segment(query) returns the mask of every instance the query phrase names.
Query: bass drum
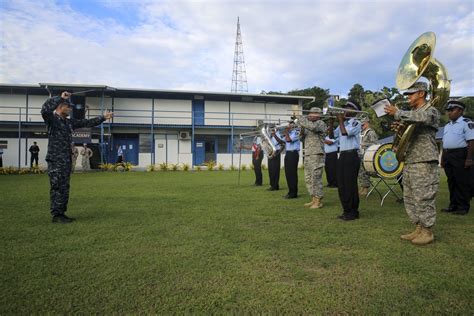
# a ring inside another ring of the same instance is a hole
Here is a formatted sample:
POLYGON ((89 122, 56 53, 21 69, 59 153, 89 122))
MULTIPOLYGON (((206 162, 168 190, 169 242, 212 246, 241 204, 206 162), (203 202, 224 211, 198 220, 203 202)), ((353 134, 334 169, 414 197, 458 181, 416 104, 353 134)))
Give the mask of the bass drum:
POLYGON ((365 169, 372 177, 377 175, 383 178, 390 179, 395 178, 400 175, 403 169, 404 163, 399 163, 396 157, 396 153, 392 149, 392 143, 385 144, 376 144, 372 145, 366 149, 363 158, 363 165, 365 169))

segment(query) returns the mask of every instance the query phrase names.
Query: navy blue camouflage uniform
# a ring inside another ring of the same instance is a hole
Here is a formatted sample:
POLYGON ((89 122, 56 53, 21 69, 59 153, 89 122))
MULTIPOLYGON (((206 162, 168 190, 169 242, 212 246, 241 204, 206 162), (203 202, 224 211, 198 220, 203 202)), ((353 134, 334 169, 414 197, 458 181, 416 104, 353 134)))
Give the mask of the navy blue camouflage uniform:
POLYGON ((48 149, 46 159, 48 166, 48 175, 50 179, 50 190, 51 212, 52 216, 62 215, 67 211, 67 207, 69 196, 70 180, 70 176, 72 165, 71 149, 72 137, 72 130, 83 127, 92 127, 100 124, 105 121, 104 115, 91 119, 77 119, 63 118, 54 112, 58 105, 67 101, 58 96, 47 99, 43 105, 41 110, 41 114, 46 124, 48 133, 48 149))

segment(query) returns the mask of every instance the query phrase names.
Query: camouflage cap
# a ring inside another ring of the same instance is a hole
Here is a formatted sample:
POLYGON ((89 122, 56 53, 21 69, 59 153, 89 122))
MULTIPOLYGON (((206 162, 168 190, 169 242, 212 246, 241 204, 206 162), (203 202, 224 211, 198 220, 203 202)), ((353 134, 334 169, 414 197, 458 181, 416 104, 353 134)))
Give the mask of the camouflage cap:
POLYGON ((424 82, 416 82, 403 93, 405 95, 414 93, 420 91, 428 91, 428 87, 426 83, 424 82))
POLYGON ((369 118, 364 116, 364 117, 360 119, 360 120, 362 124, 367 123, 369 122, 369 118))
POLYGON ((322 110, 320 108, 316 107, 312 107, 311 109, 310 107, 309 113, 322 113, 322 110))

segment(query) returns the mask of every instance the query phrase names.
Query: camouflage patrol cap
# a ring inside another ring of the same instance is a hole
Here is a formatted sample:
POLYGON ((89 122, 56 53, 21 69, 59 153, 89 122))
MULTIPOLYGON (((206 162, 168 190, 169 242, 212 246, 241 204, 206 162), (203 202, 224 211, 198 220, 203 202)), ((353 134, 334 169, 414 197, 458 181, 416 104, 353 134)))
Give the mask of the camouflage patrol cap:
POLYGON ((369 122, 369 118, 368 117, 364 117, 361 119, 360 120, 362 124, 367 123, 369 122))
POLYGON ((316 107, 311 107, 309 111, 309 113, 322 113, 322 110, 320 108, 316 107))
POLYGON ((411 94, 421 91, 425 91, 426 92, 428 91, 428 87, 426 83, 424 82, 416 82, 403 93, 404 95, 411 94))

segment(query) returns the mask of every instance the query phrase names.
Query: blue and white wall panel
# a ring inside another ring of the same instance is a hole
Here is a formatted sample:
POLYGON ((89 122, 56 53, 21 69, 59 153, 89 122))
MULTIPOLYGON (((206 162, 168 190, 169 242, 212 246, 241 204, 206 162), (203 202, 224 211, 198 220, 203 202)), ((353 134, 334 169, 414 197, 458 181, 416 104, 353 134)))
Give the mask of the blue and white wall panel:
POLYGON ((159 99, 155 99, 155 120, 155 124, 161 124, 184 125, 192 125, 192 100, 177 100, 159 99))
POLYGON ((265 103, 239 102, 231 102, 231 112, 234 112, 234 116, 233 125, 236 126, 256 126, 257 120, 265 120, 265 103))
POLYGON ((19 108, 23 106, 22 113, 22 120, 25 120, 25 113, 26 111, 24 107, 26 106, 26 95, 20 95, 2 94, 0 97, 0 121, 18 121, 19 117, 19 108))
POLYGON ((230 125, 229 120, 229 101, 205 101, 205 125, 230 125))
MULTIPOLYGON (((87 107, 89 108, 88 113, 89 118, 92 118, 98 116, 102 114, 100 102, 102 98, 94 97, 87 97, 85 102, 87 107)), ((103 109, 111 111, 112 109, 112 98, 104 98, 104 104, 103 109)))

